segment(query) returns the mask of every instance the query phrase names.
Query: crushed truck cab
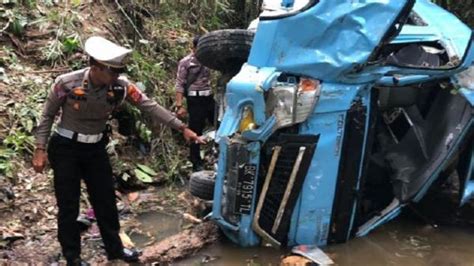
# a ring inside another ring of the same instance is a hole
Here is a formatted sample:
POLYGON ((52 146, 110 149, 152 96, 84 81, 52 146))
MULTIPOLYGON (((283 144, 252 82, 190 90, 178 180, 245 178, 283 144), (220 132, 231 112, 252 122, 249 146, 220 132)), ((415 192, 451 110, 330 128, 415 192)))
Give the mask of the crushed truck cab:
POLYGON ((291 246, 303 244, 324 245, 343 242, 358 236, 363 236, 380 225, 396 217, 404 206, 420 201, 436 180, 443 180, 453 171, 457 172, 461 183, 459 205, 463 204, 472 197, 474 158, 473 152, 474 54, 472 31, 455 16, 426 0, 360 1, 338 0, 280 1, 276 11, 261 13, 248 59, 226 86, 226 109, 215 139, 220 149, 214 193, 212 217, 231 240, 242 246, 255 246, 263 242, 278 246, 291 246))

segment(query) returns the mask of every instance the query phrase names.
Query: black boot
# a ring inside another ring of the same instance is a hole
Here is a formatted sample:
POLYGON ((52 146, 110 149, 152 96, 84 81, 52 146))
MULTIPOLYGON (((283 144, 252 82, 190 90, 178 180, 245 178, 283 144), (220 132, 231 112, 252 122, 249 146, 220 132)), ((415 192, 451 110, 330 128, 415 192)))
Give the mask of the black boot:
POLYGON ((138 250, 125 248, 123 250, 123 256, 122 260, 126 262, 138 262, 141 254, 141 252, 137 251, 138 250))
POLYGON ((108 260, 111 261, 121 260, 127 262, 139 262, 139 258, 141 254, 142 253, 134 249, 123 248, 123 253, 118 257, 109 257, 108 260))

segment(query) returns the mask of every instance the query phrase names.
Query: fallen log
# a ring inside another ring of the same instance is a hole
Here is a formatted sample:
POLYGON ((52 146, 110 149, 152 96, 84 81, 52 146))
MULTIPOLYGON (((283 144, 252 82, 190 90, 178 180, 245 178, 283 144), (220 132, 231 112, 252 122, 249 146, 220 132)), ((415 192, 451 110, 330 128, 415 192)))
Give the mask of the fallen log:
POLYGON ((219 237, 219 231, 217 226, 211 222, 205 222, 190 229, 185 230, 175 235, 169 237, 155 244, 144 249, 143 253, 140 259, 142 263, 149 263, 153 262, 158 263, 169 263, 193 254, 201 249, 206 245, 217 241, 219 237))

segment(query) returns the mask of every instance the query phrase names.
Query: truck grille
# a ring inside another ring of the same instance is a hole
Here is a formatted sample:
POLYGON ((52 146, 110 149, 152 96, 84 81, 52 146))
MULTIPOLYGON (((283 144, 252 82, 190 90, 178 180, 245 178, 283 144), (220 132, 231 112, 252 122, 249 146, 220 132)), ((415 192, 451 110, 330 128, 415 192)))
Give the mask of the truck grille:
POLYGON ((303 184, 314 153, 319 136, 306 135, 280 134, 276 142, 267 144, 264 148, 264 153, 271 153, 273 156, 262 156, 262 158, 268 157, 262 163, 262 168, 267 169, 267 175, 262 175, 268 183, 268 188, 263 185, 257 207, 254 225, 254 230, 260 235, 268 241, 281 245, 286 245, 287 241, 291 218, 292 213, 303 184), (277 159, 273 169, 271 159, 277 159))

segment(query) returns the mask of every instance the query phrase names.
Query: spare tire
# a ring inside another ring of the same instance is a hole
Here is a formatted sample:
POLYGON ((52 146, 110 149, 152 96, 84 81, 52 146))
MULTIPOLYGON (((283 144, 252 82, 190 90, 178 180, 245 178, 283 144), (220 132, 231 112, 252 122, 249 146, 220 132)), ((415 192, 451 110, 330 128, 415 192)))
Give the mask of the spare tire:
POLYGON ((191 173, 189 185, 190 193, 194 196, 198 197, 204 200, 213 200, 215 180, 215 171, 201 171, 197 172, 191 173))
POLYGON ((199 62, 209 68, 220 71, 224 73, 229 73, 236 74, 244 63, 247 62, 254 36, 254 32, 248 30, 238 29, 227 29, 223 30, 217 30, 204 35, 200 39, 196 51, 196 56, 199 62))

